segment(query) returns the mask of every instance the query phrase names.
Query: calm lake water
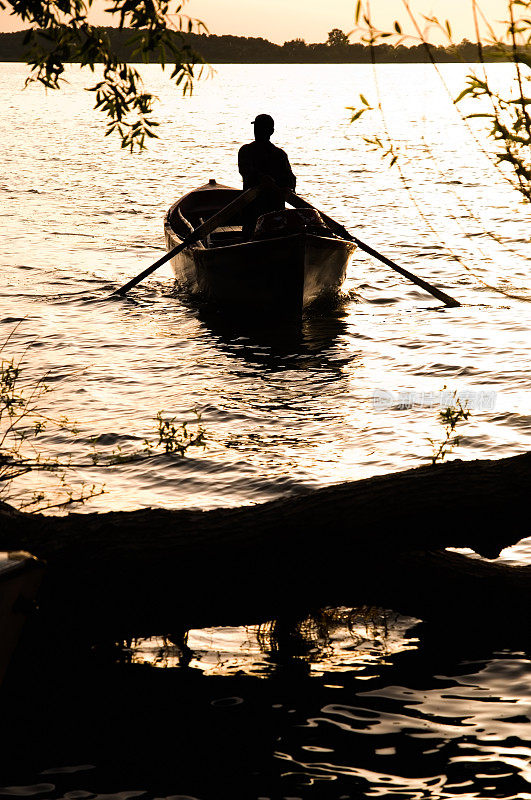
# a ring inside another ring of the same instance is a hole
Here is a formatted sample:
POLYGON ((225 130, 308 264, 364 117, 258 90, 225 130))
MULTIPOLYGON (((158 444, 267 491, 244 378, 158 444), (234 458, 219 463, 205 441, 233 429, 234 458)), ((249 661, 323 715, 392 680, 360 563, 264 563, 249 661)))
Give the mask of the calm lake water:
MULTIPOLYGON (((34 86, 22 92, 26 68, 16 63, 0 65, 0 186, 3 239, 0 332, 7 355, 24 355, 23 376, 30 384, 45 374, 53 391, 43 399, 55 416, 75 418, 79 432, 74 447, 64 434, 43 434, 43 450, 78 463, 72 478, 106 490, 83 507, 86 511, 158 506, 207 508, 260 502, 305 489, 427 464, 435 441, 445 436, 437 415, 443 392, 457 392, 472 412, 453 455, 465 459, 506 456, 531 450, 529 236, 530 211, 496 168, 481 130, 467 127, 451 102, 463 86, 466 66, 444 65, 444 84, 427 65, 380 66, 376 75, 368 65, 223 65, 186 100, 156 68, 144 68, 146 83, 159 97, 160 138, 143 155, 124 155, 93 110, 88 78, 72 67, 63 93, 47 93, 34 86), (163 254, 162 220, 174 199, 211 178, 239 187, 235 154, 251 134, 255 113, 272 113, 278 126, 274 141, 288 151, 301 193, 373 247, 461 300, 462 307, 449 310, 361 252, 352 258, 343 300, 335 310, 306 316, 300 330, 244 329, 195 305, 174 288, 169 269, 157 272, 122 300, 108 299, 109 293, 163 254), (127 454, 155 436, 157 411, 193 426, 199 411, 207 444, 181 459, 164 456, 107 469, 91 462, 94 436, 101 455, 120 448, 127 454), (368 148, 362 137, 385 133, 387 127, 401 155, 402 175, 368 148), (355 105, 360 91, 373 100, 380 91, 383 111, 350 126, 347 106, 355 105)), ((177 684, 183 673, 199 675, 197 720, 207 706, 229 749, 240 723, 258 727, 267 719, 271 752, 239 767, 240 776, 253 776, 241 797, 529 797, 530 663, 523 643, 457 648, 418 636, 414 621, 392 616, 371 624, 344 615, 307 638, 306 651, 284 660, 261 632, 232 629, 191 632, 188 658, 165 641, 147 640, 121 653, 120 659, 167 667, 177 684), (301 684, 283 679, 301 668, 301 684)), ((131 762, 123 782, 125 744, 113 768, 81 748, 66 757, 61 736, 45 747, 49 762, 13 771, 0 795, 123 799, 151 792, 156 783, 131 762)), ((160 772, 156 790, 176 797, 222 797, 186 768, 185 759, 160 772)), ((509 561, 531 562, 531 543, 529 539, 504 554, 509 561)), ((505 82, 509 67, 492 65, 492 80, 505 82)), ((80 716, 62 697, 66 725, 80 716)))

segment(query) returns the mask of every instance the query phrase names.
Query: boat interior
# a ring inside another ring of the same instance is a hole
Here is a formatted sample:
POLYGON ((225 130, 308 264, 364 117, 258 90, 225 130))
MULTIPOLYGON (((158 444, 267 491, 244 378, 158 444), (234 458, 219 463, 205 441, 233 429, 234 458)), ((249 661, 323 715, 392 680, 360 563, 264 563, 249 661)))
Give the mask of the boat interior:
MULTIPOLYGON (((171 209, 169 220, 170 227, 182 238, 184 238, 196 228, 215 214, 240 195, 242 191, 217 184, 211 184, 187 195, 171 209)), ((233 220, 229 220, 230 223, 216 229, 206 237, 199 245, 208 248, 240 243, 242 239, 242 218, 240 212, 233 220)))
MULTIPOLYGON (((219 184, 213 179, 209 183, 191 192, 179 200, 170 210, 168 218, 169 226, 182 240, 200 225, 241 195, 241 190, 236 189, 219 184)), ((264 214, 258 219, 253 239, 262 239, 283 237, 296 233, 305 232, 328 238, 337 238, 335 234, 331 231, 315 209, 304 208, 280 211, 264 214)), ((214 248, 243 243, 242 229, 243 214, 241 210, 231 219, 227 219, 225 224, 217 228, 194 246, 201 248, 214 248)))

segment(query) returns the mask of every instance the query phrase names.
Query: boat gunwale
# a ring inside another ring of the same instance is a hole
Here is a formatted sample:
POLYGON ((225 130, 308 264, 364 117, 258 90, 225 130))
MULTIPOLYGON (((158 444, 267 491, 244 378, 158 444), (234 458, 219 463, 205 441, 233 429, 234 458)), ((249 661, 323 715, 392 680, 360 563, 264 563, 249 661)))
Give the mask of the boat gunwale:
MULTIPOLYGON (((353 252, 357 249, 355 243, 347 239, 344 239, 335 235, 325 236, 304 231, 301 231, 282 236, 277 236, 264 239, 249 240, 215 247, 198 247, 192 244, 185 248, 183 252, 187 251, 191 252, 212 253, 229 250, 232 248, 240 248, 264 243, 287 242, 301 236, 305 236, 312 239, 344 246, 348 246, 353 252)), ((171 236, 176 240, 176 246, 183 243, 187 237, 183 237, 176 231, 171 222, 175 209, 181 204, 183 200, 195 192, 201 190, 209 190, 200 186, 200 189, 193 190, 183 196, 173 203, 166 213, 164 220, 164 229, 166 234, 171 236)), ((241 191, 230 187, 223 186, 222 189, 230 189, 236 192, 241 191)))
MULTIPOLYGON (((244 248, 264 244, 272 244, 284 242, 289 242, 302 237, 310 240, 324 242, 343 247, 345 245, 353 251, 356 250, 356 244, 350 241, 336 237, 332 237, 322 236, 304 231, 288 234, 290 235, 269 238, 252 240, 214 247, 197 247, 193 245, 184 248, 183 252, 212 253, 216 253, 228 251, 232 249, 244 248)), ((174 237, 181 243, 185 240, 170 226, 168 226, 174 237)))

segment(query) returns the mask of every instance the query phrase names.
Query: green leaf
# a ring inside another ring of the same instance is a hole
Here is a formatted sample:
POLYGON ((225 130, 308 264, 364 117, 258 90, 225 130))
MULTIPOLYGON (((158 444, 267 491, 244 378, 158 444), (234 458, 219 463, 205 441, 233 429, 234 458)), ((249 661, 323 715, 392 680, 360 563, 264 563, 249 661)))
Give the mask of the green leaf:
POLYGON ((471 93, 471 91, 472 91, 470 87, 468 87, 463 90, 460 93, 455 99, 453 102, 456 104, 460 102, 464 97, 471 93))

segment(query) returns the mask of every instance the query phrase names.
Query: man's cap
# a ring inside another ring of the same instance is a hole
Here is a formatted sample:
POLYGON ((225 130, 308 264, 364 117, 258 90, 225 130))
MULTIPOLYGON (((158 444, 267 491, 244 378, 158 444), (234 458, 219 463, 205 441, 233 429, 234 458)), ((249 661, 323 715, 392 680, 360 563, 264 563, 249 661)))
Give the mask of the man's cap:
POLYGON ((258 114, 255 119, 252 123, 254 125, 258 124, 259 125, 269 125, 274 126, 274 120, 270 115, 266 114, 258 114))

